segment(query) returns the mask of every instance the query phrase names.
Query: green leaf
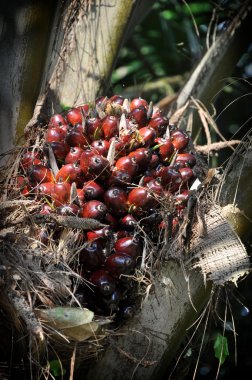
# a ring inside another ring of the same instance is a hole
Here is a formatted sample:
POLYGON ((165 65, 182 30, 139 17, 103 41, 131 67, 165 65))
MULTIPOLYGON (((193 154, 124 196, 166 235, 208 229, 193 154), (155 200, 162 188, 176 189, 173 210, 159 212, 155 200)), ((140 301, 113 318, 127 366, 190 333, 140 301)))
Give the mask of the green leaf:
POLYGON ((66 371, 62 366, 59 360, 53 360, 49 362, 50 370, 50 371, 54 377, 56 377, 64 375, 66 372, 66 371))
POLYGON ((224 336, 220 334, 218 334, 215 340, 214 344, 214 348, 215 356, 219 361, 220 365, 222 365, 225 361, 227 356, 229 356, 228 343, 227 338, 224 336))

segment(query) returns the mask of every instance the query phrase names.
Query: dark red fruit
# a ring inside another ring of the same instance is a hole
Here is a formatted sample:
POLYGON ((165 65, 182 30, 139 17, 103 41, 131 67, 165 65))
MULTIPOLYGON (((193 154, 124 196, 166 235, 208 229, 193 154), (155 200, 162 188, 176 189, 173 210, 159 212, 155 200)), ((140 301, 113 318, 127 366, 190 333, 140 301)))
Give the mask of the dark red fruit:
POLYGON ((88 147, 90 148, 85 149, 81 155, 80 160, 80 166, 84 174, 87 175, 89 170, 89 168, 90 158, 96 155, 97 155, 97 151, 92 147, 88 147))
POLYGON ((137 221, 134 217, 134 216, 130 214, 126 214, 120 221, 120 225, 128 231, 134 231, 137 225, 137 221))
POLYGON ((98 153, 99 154, 104 156, 105 157, 106 157, 109 149, 110 144, 107 140, 103 140, 99 139, 101 140, 96 140, 91 143, 91 145, 98 153))
POLYGON ((38 152, 26 151, 22 156, 21 161, 21 165, 24 170, 30 169, 29 168, 33 165, 38 165, 42 164, 41 159, 40 161, 38 152))
POLYGON ((102 107, 103 108, 109 100, 107 97, 102 96, 100 97, 95 100, 95 104, 102 107))
POLYGON ((182 177, 180 173, 172 167, 170 166, 166 167, 161 167, 157 172, 157 177, 160 177, 162 186, 165 188, 167 188, 172 191, 176 191, 180 186, 182 182, 182 177))
POLYGON ((125 237, 117 240, 114 245, 115 253, 126 254, 134 258, 135 259, 139 256, 141 255, 141 245, 140 240, 132 236, 128 236, 130 237, 125 237))
POLYGON ((136 122, 140 128, 145 126, 148 122, 147 111, 145 107, 141 105, 141 106, 138 107, 133 109, 129 114, 129 118, 136 122))
POLYGON ((189 197, 189 191, 187 190, 183 190, 180 194, 174 195, 175 205, 177 208, 182 209, 186 207, 189 197))
POLYGON ((68 153, 65 158, 65 164, 68 164, 76 162, 80 160, 80 156, 81 156, 84 150, 80 147, 76 146, 78 147, 71 147, 69 152, 68 153))
POLYGON ((135 261, 132 257, 125 254, 119 253, 115 253, 106 258, 105 266, 106 270, 113 276, 117 277, 123 274, 130 274, 134 268, 135 266, 135 261))
POLYGON ((106 184, 107 184, 108 187, 122 187, 124 188, 131 184, 132 180, 132 176, 131 176, 125 171, 119 170, 115 170, 117 171, 113 171, 113 172, 108 179, 106 184))
POLYGON ((152 154, 151 160, 149 164, 149 169, 151 169, 155 168, 159 165, 160 161, 158 155, 156 154, 152 154))
POLYGON ((193 167, 196 163, 196 159, 194 155, 190 153, 180 153, 182 154, 178 154, 176 159, 175 164, 178 162, 182 163, 182 162, 187 166, 193 167))
POLYGON ((157 200, 153 197, 147 189, 143 187, 138 187, 133 189, 129 192, 127 201, 129 208, 129 212, 131 212, 136 215, 143 215, 143 214, 148 212, 151 208, 154 208, 158 204, 157 200))
POLYGON ((187 133, 181 130, 173 130, 175 131, 171 131, 170 136, 173 146, 179 151, 185 149, 187 146, 189 142, 189 137, 187 133))
POLYGON ((123 299, 123 295, 121 291, 119 289, 115 289, 115 291, 110 295, 106 297, 103 297, 103 301, 106 306, 109 310, 111 312, 115 312, 119 310, 119 304, 122 300, 123 299))
POLYGON ((77 188, 76 191, 77 191, 77 195, 79 203, 82 205, 85 203, 85 197, 83 189, 81 189, 77 188))
POLYGON ((107 212, 104 218, 104 222, 108 224, 109 224, 110 227, 114 230, 116 230, 118 226, 118 222, 117 218, 110 213, 107 212))
POLYGON ((107 296, 111 294, 115 291, 116 285, 115 281, 111 276, 106 270, 101 269, 101 270, 96 271, 90 276, 89 280, 92 284, 96 286, 98 291, 102 294, 106 296, 107 296))
POLYGON ((93 218, 98 220, 102 220, 105 216, 107 211, 106 205, 103 203, 99 201, 95 200, 92 200, 87 202, 83 205, 83 209, 82 216, 85 218, 93 218))
POLYGON ((64 216, 78 216, 80 212, 81 211, 79 206, 73 203, 69 203, 71 204, 63 204, 56 209, 57 213, 64 216))
POLYGON ((104 118, 102 122, 102 129, 104 134, 104 138, 108 140, 113 137, 118 136, 119 130, 119 118, 116 116, 111 116, 109 115, 104 118))
POLYGON ((148 109, 148 104, 146 100, 140 97, 139 98, 135 98, 131 101, 130 106, 130 110, 133 111, 135 109, 141 107, 139 106, 143 106, 146 109, 148 109))
POLYGON ((169 162, 175 150, 170 138, 156 138, 155 141, 156 144, 158 144, 158 151, 161 159, 163 163, 169 162))
POLYGON ((102 245, 99 241, 95 240, 90 242, 85 243, 85 244, 82 250, 80 251, 79 256, 79 261, 83 266, 83 270, 86 271, 94 271, 100 269, 103 264, 105 260, 105 256, 103 254, 103 249, 102 245))
POLYGON ((52 182, 45 182, 40 184, 36 187, 35 191, 39 199, 43 198, 44 197, 50 198, 52 194, 54 187, 54 183, 52 182))
POLYGON ((125 98, 123 96, 117 95, 112 95, 114 96, 110 97, 110 101, 113 103, 118 104, 122 106, 125 98))
POLYGON ((152 151, 146 148, 139 148, 134 151, 129 153, 128 157, 134 157, 135 160, 138 166, 138 173, 145 171, 147 169, 152 157, 152 151))
POLYGON ((83 193, 86 200, 86 201, 93 200, 97 200, 102 199, 103 195, 104 195, 104 191, 101 185, 100 185, 96 182, 91 180, 83 184, 83 193))
POLYGON ((137 172, 138 168, 138 166, 134 157, 124 156, 125 157, 120 157, 116 162, 115 167, 113 172, 117 170, 123 171, 129 174, 129 176, 133 177, 137 172))
POLYGON ((168 125, 169 125, 169 121, 166 117, 162 116, 156 116, 158 117, 151 118, 148 124, 148 126, 154 128, 158 136, 162 135, 166 130, 168 125))
POLYGON ((103 180, 107 178, 110 174, 110 164, 108 160, 104 157, 98 154, 95 154, 88 157, 84 152, 81 157, 80 161, 80 165, 83 172, 86 176, 86 177, 90 179, 94 179, 99 177, 100 180, 103 180))
POLYGON ((75 147, 78 146, 83 147, 88 146, 89 142, 89 140, 87 136, 82 132, 77 128, 79 127, 72 127, 74 128, 69 129, 65 138, 66 143, 71 147, 75 147))
POLYGON ((108 239, 112 234, 112 230, 110 226, 106 226, 92 231, 88 231, 86 235, 87 235, 87 240, 90 241, 97 239, 108 239))
POLYGON ((156 171, 153 169, 149 169, 151 170, 147 170, 141 178, 140 182, 141 186, 146 186, 147 183, 156 178, 156 171))
POLYGON ((77 109, 79 109, 85 117, 86 115, 87 117, 89 110, 89 106, 88 104, 84 104, 77 107, 77 109))
POLYGON ((85 132, 87 135, 90 141, 98 140, 103 138, 103 134, 102 123, 101 119, 97 118, 98 117, 95 117, 91 118, 87 118, 86 121, 85 128, 85 132))
POLYGON ((41 165, 34 165, 30 167, 28 175, 28 178, 31 185, 34 186, 40 183, 46 182, 50 182, 54 180, 53 174, 52 173, 50 169, 45 166, 41 165))
POLYGON ((71 187, 69 183, 59 181, 54 184, 53 189, 51 196, 53 200, 54 205, 57 207, 58 207, 65 204, 69 202, 70 194, 71 187))
POLYGON ((67 125, 67 122, 63 116, 59 114, 56 114, 52 116, 49 121, 48 126, 51 127, 56 127, 64 125, 67 125))
POLYGON ((74 125, 78 123, 82 124, 83 116, 80 108, 72 108, 67 112, 66 117, 67 121, 71 124, 74 125))
POLYGON ((48 156, 49 156, 48 147, 48 145, 50 145, 53 151, 55 157, 59 162, 63 162, 70 149, 70 147, 63 141, 53 141, 55 142, 51 142, 45 145, 43 149, 45 154, 48 156))
POLYGON ((162 185, 161 186, 161 181, 158 179, 151 179, 146 185, 151 194, 155 194, 159 196, 163 195, 164 191, 164 189, 162 185))
POLYGON ((45 140, 47 142, 53 142, 57 141, 61 142, 64 141, 66 135, 66 131, 62 128, 58 126, 54 126, 56 127, 49 127, 46 133, 45 140))
POLYGON ((126 155, 126 152, 125 145, 122 140, 118 137, 113 137, 109 140, 109 144, 111 144, 114 140, 115 144, 115 159, 119 159, 118 158, 126 155))
POLYGON ((112 187, 105 192, 104 197, 104 201, 109 211, 110 212, 114 215, 119 216, 124 215, 127 211, 127 195, 125 191, 119 187, 112 187))
POLYGON ((192 178, 194 177, 194 173, 192 169, 189 167, 185 167, 183 168, 179 168, 178 170, 180 173, 181 174, 183 183, 187 182, 192 178))
POLYGON ((39 213, 40 214, 44 215, 48 215, 52 213, 53 212, 53 208, 49 205, 47 204, 43 204, 39 213))
POLYGON ((152 128, 148 126, 144 127, 143 127, 138 130, 138 135, 139 135, 138 139, 140 143, 146 147, 149 147, 153 145, 156 137, 156 131, 152 128))
POLYGON ((76 163, 72 163, 64 165, 61 167, 56 176, 56 181, 68 182, 71 183, 75 182, 78 187, 82 185, 84 181, 84 175, 81 169, 79 164, 75 162, 76 163))

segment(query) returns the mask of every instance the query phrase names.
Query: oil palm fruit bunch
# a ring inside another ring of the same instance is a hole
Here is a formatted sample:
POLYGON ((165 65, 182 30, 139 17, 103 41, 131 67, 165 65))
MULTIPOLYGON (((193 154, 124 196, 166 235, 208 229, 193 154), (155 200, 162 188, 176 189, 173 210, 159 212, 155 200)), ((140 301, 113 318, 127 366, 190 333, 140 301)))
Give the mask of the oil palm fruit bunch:
POLYGON ((104 97, 97 98, 93 106, 86 104, 71 108, 63 114, 53 114, 43 132, 42 148, 28 147, 21 158, 18 185, 23 195, 37 200, 41 204, 40 213, 96 219, 101 223, 102 227, 83 232, 81 246, 78 257, 78 270, 82 277, 89 282, 89 287, 81 285, 77 291, 82 303, 101 315, 117 314, 125 319, 132 314, 134 300, 130 277, 141 264, 144 240, 147 235, 158 247, 163 232, 167 227, 167 215, 169 214, 171 237, 174 237, 180 222, 183 218, 183 211, 187 204, 190 188, 195 179, 194 167, 196 162, 194 154, 189 150, 190 136, 186 132, 168 124, 169 120, 159 110, 142 98, 137 98, 130 101, 117 94, 110 98, 104 97), (74 185, 75 197, 70 195, 74 185))

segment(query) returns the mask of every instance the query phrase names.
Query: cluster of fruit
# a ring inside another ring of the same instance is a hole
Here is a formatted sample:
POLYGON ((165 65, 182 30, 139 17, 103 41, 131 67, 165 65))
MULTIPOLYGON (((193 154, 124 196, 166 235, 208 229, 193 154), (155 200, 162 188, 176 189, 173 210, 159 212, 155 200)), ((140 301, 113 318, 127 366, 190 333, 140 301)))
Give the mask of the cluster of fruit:
POLYGON ((61 215, 75 215, 82 218, 93 218, 106 225, 95 230, 86 231, 83 246, 79 254, 79 265, 82 276, 94 285, 94 290, 79 289, 89 307, 102 314, 120 311, 127 315, 131 314, 131 305, 127 302, 129 282, 127 278, 141 261, 142 247, 142 239, 139 231, 145 231, 155 239, 167 225, 167 211, 162 211, 162 204, 169 204, 169 210, 172 217, 172 234, 174 232, 187 202, 191 183, 194 179, 193 167, 196 162, 195 157, 188 149, 189 137, 187 133, 169 125, 169 120, 143 98, 137 98, 130 101, 120 96, 116 95, 110 98, 104 97, 97 99, 94 108, 87 104, 68 110, 65 115, 55 114, 51 118, 44 136, 45 142, 41 151, 30 148, 23 154, 21 161, 22 176, 18 179, 23 188, 23 194, 34 197, 41 203, 41 214, 57 213, 61 215), (50 166, 53 151, 56 170, 50 166), (74 197, 70 194, 74 185, 74 197))

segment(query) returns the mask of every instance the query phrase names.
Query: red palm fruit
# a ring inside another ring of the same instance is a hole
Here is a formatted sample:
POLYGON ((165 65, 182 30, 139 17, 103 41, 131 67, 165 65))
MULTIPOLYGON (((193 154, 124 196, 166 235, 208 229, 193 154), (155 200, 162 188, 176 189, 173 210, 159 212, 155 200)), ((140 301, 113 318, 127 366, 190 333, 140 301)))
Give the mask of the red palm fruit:
POLYGON ((132 176, 128 175, 130 174, 126 172, 121 170, 116 170, 112 172, 112 173, 109 177, 106 183, 107 186, 110 187, 120 187, 124 188, 128 186, 128 185, 132 183, 132 176))
POLYGON ((44 215, 48 215, 52 213, 54 211, 51 206, 47 204, 43 204, 39 213, 40 214, 44 215))
POLYGON ((92 118, 87 118, 86 121, 85 128, 85 132, 87 135, 90 141, 99 140, 97 139, 102 139, 103 137, 102 121, 98 117, 94 117, 92 118))
POLYGON ((78 189, 76 189, 78 198, 80 204, 83 205, 85 202, 85 197, 83 189, 76 188, 78 189))
POLYGON ((149 164, 149 169, 153 169, 157 167, 160 163, 160 162, 159 158, 157 154, 152 154, 151 160, 149 164))
POLYGON ((86 201, 102 199, 102 198, 104 194, 104 190, 101 185, 100 185, 96 182, 92 180, 89 181, 84 183, 82 190, 86 201))
POLYGON ((80 156, 81 156, 84 150, 80 147, 76 146, 78 147, 71 147, 69 152, 67 154, 65 158, 65 164, 68 164, 76 162, 80 160, 80 156))
POLYGON ((111 187, 105 192, 104 197, 104 201, 107 207, 109 212, 110 212, 114 215, 119 216, 124 215, 127 211, 127 195, 125 191, 122 188, 118 187, 111 187))
POLYGON ((139 256, 141 255, 141 245, 140 240, 135 237, 131 236, 127 236, 129 237, 124 237, 117 240, 114 245, 115 253, 126 254, 129 256, 133 257, 135 259, 139 256))
POLYGON ((82 216, 85 218, 91 218, 99 220, 101 220, 105 217, 107 210, 107 208, 105 204, 97 200, 92 200, 87 202, 83 205, 83 209, 82 216))
POLYGON ((156 131, 152 128, 148 126, 144 127, 143 127, 138 130, 139 140, 142 143, 140 144, 146 146, 144 147, 149 147, 153 145, 156 137, 156 131))
POLYGON ((180 151, 186 148, 189 142, 189 137, 187 133, 181 130, 173 130, 172 132, 171 130, 170 136, 173 146, 179 151, 180 151))
POLYGON ((15 179, 15 183, 14 187, 21 190, 21 189, 25 189, 23 188, 28 185, 28 180, 25 176, 21 175, 17 175, 15 179))
POLYGON ((97 152, 99 154, 105 157, 106 157, 109 149, 110 144, 107 140, 103 140, 99 139, 101 140, 96 140, 91 143, 91 145, 97 152))
POLYGON ((176 208, 181 210, 182 209, 186 207, 189 197, 189 191, 187 190, 183 190, 180 194, 174 195, 174 199, 176 208))
POLYGON ((163 114, 162 116, 162 111, 157 107, 153 107, 152 119, 157 118, 155 117, 159 117, 161 116, 162 118, 163 114))
POLYGON ((137 221, 132 214, 127 214, 120 220, 120 224, 122 228, 126 229, 128 231, 134 231, 137 225, 137 221))
POLYGON ((147 212, 151 209, 156 207, 158 203, 157 201, 150 193, 146 188, 142 187, 138 187, 133 189, 129 192, 127 201, 129 208, 129 213, 130 211, 133 215, 137 215, 140 216, 147 212))
POLYGON ((105 256, 103 254, 103 249, 102 245, 99 241, 95 240, 94 241, 88 242, 84 245, 83 249, 80 251, 79 256, 79 263, 82 264, 84 272, 85 271, 95 271, 99 269, 103 264, 105 260, 105 256))
POLYGON ((193 167, 196 163, 196 159, 195 156, 191 153, 181 153, 179 154, 178 154, 176 159, 175 164, 178 162, 182 162, 186 165, 185 166, 193 167))
POLYGON ((113 172, 117 170, 123 171, 129 174, 129 176, 133 177, 137 172, 138 168, 138 166, 134 157, 124 156, 125 157, 121 157, 116 161, 114 170, 113 172))
POLYGON ((110 226, 113 230, 116 230, 118 226, 118 219, 110 213, 108 212, 107 212, 104 218, 104 222, 110 226))
POLYGON ((128 117, 132 120, 136 122, 140 128, 146 126, 146 125, 148 122, 147 111, 145 107, 144 106, 140 106, 136 108, 135 108, 129 113, 128 117))
POLYGON ((91 241, 97 239, 108 239, 111 235, 112 237, 112 230, 110 226, 106 226, 92 231, 87 231, 86 235, 87 237, 87 241, 91 241))
POLYGON ((158 136, 162 135, 166 130, 168 125, 169 125, 169 121, 166 117, 162 116, 158 116, 156 117, 152 117, 149 121, 148 126, 154 128, 158 136))
POLYGON ((119 119, 117 116, 107 115, 102 121, 102 128, 104 136, 105 139, 108 140, 113 137, 118 136, 119 130, 119 119))
POLYGON ((43 150, 45 155, 46 153, 47 157, 49 155, 48 150, 48 145, 50 145, 53 151, 55 157, 58 161, 62 162, 64 161, 66 156, 69 152, 70 148, 64 141, 55 141, 44 145, 43 150))
POLYGON ((121 291, 119 289, 115 289, 115 291, 110 295, 106 297, 103 297, 102 301, 103 301, 107 309, 108 308, 110 312, 111 313, 115 312, 119 310, 119 304, 122 300, 123 299, 123 295, 121 291))
POLYGON ((80 108, 74 108, 76 107, 69 109, 66 115, 67 122, 73 125, 77 124, 78 123, 82 124, 82 122, 83 116, 80 108))
POLYGON ((181 174, 183 183, 187 182, 192 178, 194 177, 194 173, 192 169, 189 167, 182 167, 184 168, 179 168, 178 170, 180 173, 181 174))
POLYGON ((108 101, 109 103, 109 99, 106 97, 103 96, 96 98, 95 103, 96 105, 101 106, 105 105, 108 101))
POLYGON ((43 182, 45 183, 41 183, 35 188, 35 192, 39 199, 44 198, 42 197, 50 198, 54 189, 54 183, 52 182, 43 182))
POLYGON ((63 204, 56 209, 57 213, 64 216, 72 216, 76 215, 77 216, 79 215, 81 211, 79 206, 73 203, 68 203, 70 204, 63 204))
POLYGON ((151 160, 152 156, 152 153, 150 149, 144 148, 139 148, 134 151, 129 153, 128 157, 134 157, 136 162, 138 166, 138 173, 141 173, 147 169, 151 160))
POLYGON ((118 158, 126 155, 126 152, 125 145, 122 140, 121 138, 117 137, 113 137, 109 140, 109 144, 111 144, 114 140, 115 144, 115 159, 119 159, 118 158))
POLYGON ((117 95, 112 95, 114 96, 110 97, 110 101, 113 103, 114 103, 118 104, 122 106, 125 98, 123 96, 117 95))
POLYGON ((141 186, 146 186, 147 183, 154 179, 155 179, 156 175, 156 171, 153 169, 148 169, 144 174, 140 181, 141 186))
POLYGON ((155 194, 159 196, 163 195, 164 191, 164 189, 162 185, 161 186, 161 181, 157 178, 158 179, 153 179, 146 183, 146 187, 149 189, 150 193, 155 194))
POLYGON ((33 165, 37 165, 42 164, 41 160, 39 158, 39 153, 35 151, 34 152, 30 151, 28 151, 23 154, 20 162, 23 169, 26 170, 33 165))
POLYGON ((76 108, 81 111, 81 113, 85 116, 87 116, 89 111, 89 104, 85 104, 81 105, 77 107, 76 108))
POLYGON ((109 161, 104 157, 98 154, 93 156, 89 159, 89 166, 87 176, 89 179, 99 178, 99 180, 104 180, 108 178, 111 173, 109 161))
POLYGON ((26 186, 22 189, 21 194, 24 196, 29 196, 30 194, 30 187, 28 186, 26 186))
POLYGON ((74 147, 78 146, 83 147, 88 146, 89 142, 88 137, 82 132, 77 128, 79 127, 74 127, 70 129, 69 129, 65 138, 65 142, 70 146, 68 147, 74 147))
POLYGON ((102 294, 106 296, 110 295, 111 294, 115 291, 116 285, 115 281, 111 276, 106 270, 100 269, 100 270, 93 272, 89 279, 90 282, 97 287, 97 290, 102 294))
POLYGON ((53 202, 53 204, 57 207, 58 207, 65 204, 69 202, 70 195, 70 191, 71 187, 69 183, 59 181, 54 184, 53 189, 51 195, 53 202))
POLYGON ((118 230, 116 233, 116 235, 117 239, 121 239, 122 238, 131 236, 132 231, 129 231, 125 229, 123 230, 118 230))
POLYGON ((170 166, 166 166, 168 167, 162 167, 157 171, 156 176, 159 177, 160 177, 162 186, 165 188, 167 188, 172 192, 177 190, 180 186, 182 182, 182 177, 180 173, 172 167, 170 166))
POLYGON ((48 125, 50 127, 60 127, 58 126, 66 125, 67 123, 66 119, 61 115, 59 114, 54 114, 50 119, 48 125))
POLYGON ((84 182, 84 176, 79 164, 76 162, 74 163, 66 164, 61 167, 56 176, 56 181, 59 181, 71 183, 75 182, 78 187, 82 186, 84 182))
POLYGON ((167 138, 160 138, 160 137, 155 139, 155 143, 159 145, 158 150, 160 157, 163 162, 168 162, 171 158, 173 154, 175 149, 171 141, 171 139, 167 138))
POLYGON ((114 277, 118 277, 123 274, 130 274, 134 268, 136 264, 134 258, 125 254, 118 253, 114 253, 107 257, 106 261, 105 262, 105 269, 114 277))
POLYGON ((46 182, 50 182, 54 180, 53 174, 52 173, 50 169, 45 166, 40 164, 41 165, 32 165, 29 170, 28 174, 29 184, 30 182, 31 186, 34 186, 40 183, 46 182))
POLYGON ((97 155, 98 152, 92 147, 88 147, 90 148, 86 148, 81 155, 80 160, 80 166, 82 170, 85 175, 88 173, 89 167, 90 158, 96 155, 97 155))
POLYGON ((49 127, 46 133, 45 140, 47 142, 53 142, 58 141, 60 142, 65 140, 66 134, 65 130, 58 126, 54 127, 49 127))
POLYGON ((130 111, 134 111, 133 110, 140 107, 141 106, 142 106, 146 109, 148 109, 148 104, 146 100, 140 97, 138 98, 134 98, 130 103, 130 111))

